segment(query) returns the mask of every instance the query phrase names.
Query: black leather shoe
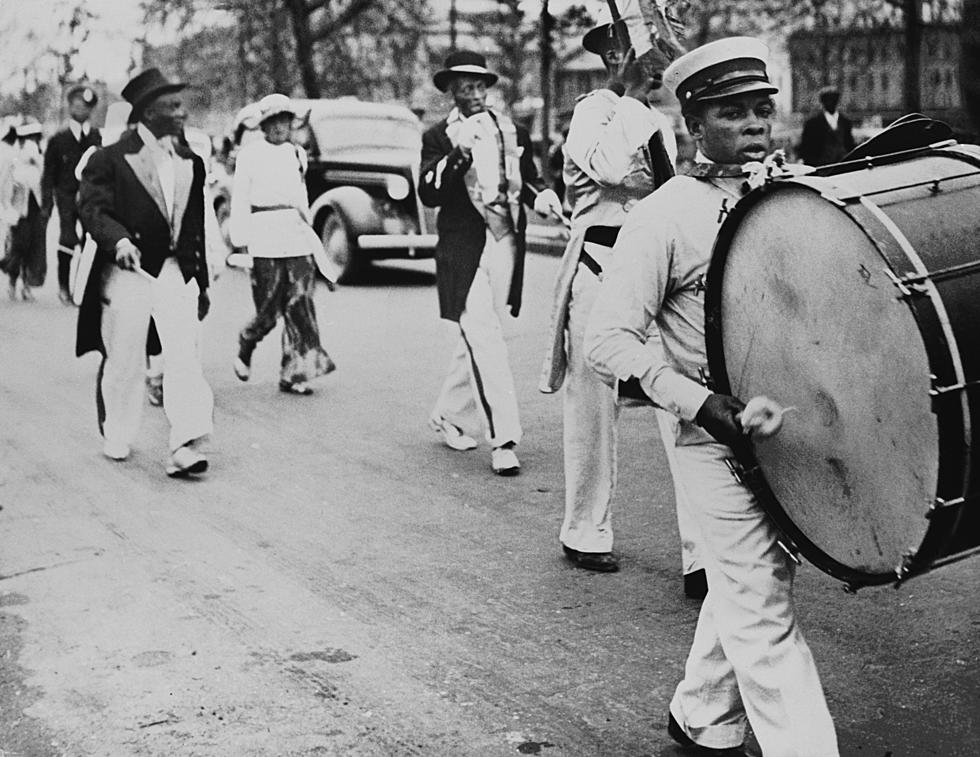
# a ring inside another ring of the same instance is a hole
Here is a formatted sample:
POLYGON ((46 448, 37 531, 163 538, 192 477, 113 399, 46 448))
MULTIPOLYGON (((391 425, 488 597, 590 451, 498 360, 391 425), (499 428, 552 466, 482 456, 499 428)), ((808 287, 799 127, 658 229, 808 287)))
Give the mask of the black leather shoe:
POLYGON ((702 569, 684 575, 684 588, 685 596, 690 599, 702 600, 707 596, 708 588, 705 571, 702 569))
POLYGON ((610 552, 598 553, 582 552, 575 550, 563 545, 562 547, 566 558, 576 567, 599 572, 617 572, 619 567, 617 558, 610 552))
POLYGON ((668 710, 668 733, 674 741, 686 749, 691 754, 706 757, 749 757, 742 747, 717 748, 705 747, 697 744, 686 734, 668 710))

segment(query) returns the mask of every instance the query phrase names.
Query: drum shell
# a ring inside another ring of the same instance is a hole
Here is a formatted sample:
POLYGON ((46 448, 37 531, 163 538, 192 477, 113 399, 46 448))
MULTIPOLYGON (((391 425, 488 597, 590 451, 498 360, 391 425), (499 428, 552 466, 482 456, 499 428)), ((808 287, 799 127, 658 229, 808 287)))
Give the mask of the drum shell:
POLYGON ((763 393, 801 410, 787 418, 782 435, 740 452, 740 460, 763 505, 806 557, 830 574, 856 585, 880 583, 929 568, 939 559, 976 546, 980 539, 980 518, 975 502, 980 479, 971 451, 977 442, 980 399, 974 389, 944 390, 980 378, 980 302, 977 271, 931 277, 925 274, 968 268, 980 258, 980 153, 957 145, 834 168, 834 174, 775 181, 743 198, 723 225, 713 253, 706 290, 706 333, 710 369, 715 389, 744 399, 763 393))

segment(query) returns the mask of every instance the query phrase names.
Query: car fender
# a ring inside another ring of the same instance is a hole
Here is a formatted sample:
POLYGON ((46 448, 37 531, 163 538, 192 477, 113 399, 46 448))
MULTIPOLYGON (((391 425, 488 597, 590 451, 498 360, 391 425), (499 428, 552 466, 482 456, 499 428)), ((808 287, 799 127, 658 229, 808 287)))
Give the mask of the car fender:
POLYGON ((352 236, 356 237, 362 234, 373 234, 382 233, 383 229, 381 215, 375 210, 373 198, 365 191, 357 187, 345 186, 330 189, 318 197, 311 206, 311 215, 318 230, 322 227, 323 212, 327 210, 339 213, 343 217, 352 236))

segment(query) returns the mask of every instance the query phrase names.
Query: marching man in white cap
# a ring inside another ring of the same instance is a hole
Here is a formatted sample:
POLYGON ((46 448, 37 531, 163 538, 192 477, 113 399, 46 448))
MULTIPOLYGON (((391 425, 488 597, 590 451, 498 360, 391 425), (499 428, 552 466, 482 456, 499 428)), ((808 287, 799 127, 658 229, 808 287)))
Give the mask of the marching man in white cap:
MULTIPOLYGON (((576 567, 603 572, 618 570, 618 559, 614 553, 611 502, 615 490, 618 404, 615 391, 606 385, 586 365, 583 344, 585 329, 603 270, 609 264, 615 239, 629 209, 675 174, 676 143, 670 121, 649 102, 661 85, 659 78, 650 79, 635 60, 625 20, 601 23, 584 35, 583 47, 601 57, 611 77, 608 85, 582 96, 576 104, 563 150, 566 194, 572 210, 570 239, 562 259, 556 281, 552 320, 552 331, 539 388, 546 393, 563 388, 563 452, 565 483, 565 514, 559 537, 566 558, 576 567)), ((693 535, 686 508, 678 508, 686 591, 689 597, 701 599, 705 593, 704 574, 696 560, 693 535)), ((663 419, 668 458, 672 457, 673 437, 671 419, 663 419)), ((659 344, 655 329, 650 338, 659 344)))
POLYGON ((524 268, 526 219, 524 204, 531 205, 539 214, 561 213, 560 201, 552 190, 545 189, 534 165, 530 138, 526 130, 487 107, 486 91, 499 77, 487 69, 483 55, 461 50, 448 55, 444 67, 432 77, 438 90, 452 94, 455 105, 448 116, 425 132, 422 139, 420 198, 426 205, 440 208, 437 218, 438 240, 436 251, 437 286, 441 317, 457 323, 461 335, 429 423, 448 447, 464 451, 478 446, 469 433, 484 425, 491 448, 491 469, 500 476, 519 474, 520 465, 515 449, 522 436, 518 405, 500 318, 507 308, 515 318, 520 310, 524 268))
POLYGON ((708 375, 704 326, 704 281, 715 236, 728 211, 743 193, 746 178, 744 164, 764 160, 770 147, 775 91, 766 74, 767 47, 755 39, 742 37, 714 41, 683 56, 666 68, 664 81, 676 94, 699 154, 692 175, 676 177, 634 207, 620 233, 585 336, 588 362, 609 381, 635 379, 650 398, 679 417, 675 471, 700 532, 699 549, 706 568, 708 588, 685 669, 669 707, 668 732, 675 741, 705 755, 745 755, 742 746, 747 719, 766 757, 838 757, 836 734, 812 655, 795 620, 792 596, 794 563, 779 545, 777 532, 747 486, 737 480, 726 463, 743 439, 740 399, 712 392, 708 375), (646 335, 652 322, 659 327, 665 352, 648 349, 646 335))

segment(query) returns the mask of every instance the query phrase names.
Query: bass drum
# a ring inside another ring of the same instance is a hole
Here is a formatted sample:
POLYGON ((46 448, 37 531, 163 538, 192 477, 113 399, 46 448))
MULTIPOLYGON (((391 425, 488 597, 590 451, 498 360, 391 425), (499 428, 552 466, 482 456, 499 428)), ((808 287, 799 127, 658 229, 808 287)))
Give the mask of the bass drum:
POLYGON ((808 560, 853 587, 900 580, 977 551, 980 544, 980 464, 971 451, 980 449, 980 186, 980 148, 948 144, 832 166, 815 175, 776 180, 744 197, 721 226, 706 281, 706 324, 709 365, 715 390, 744 399, 763 394, 797 410, 786 415, 780 434, 737 450, 741 470, 771 517, 808 560))

